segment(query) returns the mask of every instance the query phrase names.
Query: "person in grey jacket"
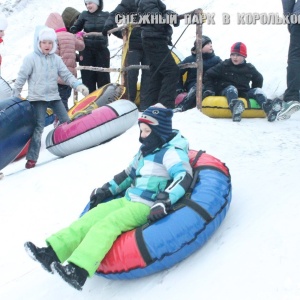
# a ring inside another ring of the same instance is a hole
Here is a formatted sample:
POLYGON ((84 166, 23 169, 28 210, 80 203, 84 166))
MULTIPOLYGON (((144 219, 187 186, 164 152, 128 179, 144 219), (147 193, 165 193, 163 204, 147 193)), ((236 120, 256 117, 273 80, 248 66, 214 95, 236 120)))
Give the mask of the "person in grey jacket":
POLYGON ((290 24, 288 24, 288 28, 290 35, 290 41, 288 54, 287 79, 287 88, 285 91, 283 98, 282 110, 279 113, 277 117, 278 120, 282 120, 289 119, 291 115, 300 109, 300 47, 299 48, 300 40, 300 24, 297 22, 296 24, 294 21, 299 19, 300 15, 300 1, 294 0, 282 0, 283 11, 284 15, 289 17, 290 24))
POLYGON ((66 110, 60 98, 58 90, 57 81, 58 76, 62 78, 68 85, 80 92, 86 97, 89 93, 88 88, 79 81, 74 76, 68 69, 60 57, 55 54, 57 47, 56 38, 56 34, 54 30, 45 26, 38 26, 35 31, 34 38, 34 51, 25 57, 16 79, 13 91, 14 96, 20 97, 23 86, 28 80, 28 95, 27 100, 30 101, 35 113, 36 120, 34 130, 26 157, 27 161, 25 167, 29 169, 35 167, 38 158, 41 145, 41 139, 44 128, 45 118, 47 107, 50 106, 59 119, 60 123, 68 122, 70 120, 66 110))

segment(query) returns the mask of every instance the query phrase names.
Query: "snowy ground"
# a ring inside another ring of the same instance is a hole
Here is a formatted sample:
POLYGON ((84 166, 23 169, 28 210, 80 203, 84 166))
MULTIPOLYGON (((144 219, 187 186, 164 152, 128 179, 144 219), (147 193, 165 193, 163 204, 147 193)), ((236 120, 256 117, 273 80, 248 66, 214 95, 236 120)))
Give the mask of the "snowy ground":
MULTIPOLYGON (((139 146, 138 137, 139 132, 137 124, 122 135, 106 144, 59 159, 46 150, 44 142, 36 168, 9 175, 24 168, 25 160, 13 163, 4 168, 5 178, 0 181, 0 222, 1 226, 0 275, 0 299, 10 300, 27 299, 35 300, 74 299, 160 299, 265 300, 300 300, 300 262, 299 257, 300 243, 299 194, 298 187, 300 175, 300 113, 295 113, 289 121, 269 123, 264 119, 243 119, 241 123, 234 123, 229 119, 212 119, 194 109, 186 112, 174 114, 173 123, 189 140, 191 149, 202 149, 224 161, 230 169, 233 187, 232 205, 222 225, 204 247, 188 258, 171 269, 142 279, 127 281, 114 281, 96 276, 88 280, 82 292, 78 292, 65 284, 60 278, 48 274, 36 263, 29 259, 23 248, 23 242, 30 240, 41 246, 49 235, 77 218, 88 200, 92 189, 103 184, 127 165, 139 146)), ((204 33, 211 37, 217 54, 224 59, 228 57, 231 44, 237 41, 244 41, 248 47, 249 61, 253 63, 264 76, 265 80, 264 88, 270 97, 282 95, 285 87, 286 59, 288 44, 288 32, 284 25, 236 25, 204 25, 204 33)), ((2 75, 7 80, 15 78, 22 59, 32 48, 33 29, 36 24, 44 22, 51 11, 62 11, 70 1, 58 0, 42 2, 36 0, 18 1, 19 9, 12 9, 8 18, 10 24, 5 37, 6 54, 3 58, 2 75)), ((219 15, 229 11, 233 16, 238 12, 281 12, 280 0, 270 7, 270 3, 255 0, 245 3, 233 0, 226 2, 219 0, 203 2, 203 8, 219 15)), ((183 37, 178 47, 184 55, 188 55, 195 36, 192 26, 183 37)), ((166 5, 180 13, 196 8, 193 1, 183 3, 178 0, 167 0, 166 5)), ((84 9, 83 0, 75 0, 71 4, 80 11, 84 9)), ((113 9, 119 1, 112 1, 104 5, 107 10, 113 9)), ((117 49, 119 41, 111 36, 111 49, 117 49)), ((181 25, 178 29, 174 29, 175 39, 186 26, 181 25)), ((13 7, 13 1, 3 1, 5 7, 13 7)), ((44 136, 52 129, 47 126, 44 136)))

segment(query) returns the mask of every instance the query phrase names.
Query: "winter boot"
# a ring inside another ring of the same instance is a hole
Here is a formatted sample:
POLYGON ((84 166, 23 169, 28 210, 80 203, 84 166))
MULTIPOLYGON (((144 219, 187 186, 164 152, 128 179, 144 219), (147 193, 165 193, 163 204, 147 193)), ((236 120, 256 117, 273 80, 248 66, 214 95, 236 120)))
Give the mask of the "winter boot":
POLYGON ((229 107, 232 113, 232 118, 233 122, 240 122, 241 120, 241 116, 243 112, 245 109, 244 103, 240 100, 236 99, 233 99, 230 103, 229 107))
POLYGON ((24 245, 25 249, 27 253, 34 261, 38 261, 47 272, 53 273, 52 269, 51 268, 51 264, 54 262, 59 262, 59 260, 56 254, 52 248, 53 247, 46 247, 40 248, 36 247, 33 243, 27 241, 24 245))
POLYGON ((262 106, 267 116, 268 121, 270 122, 274 122, 276 119, 278 114, 282 108, 282 100, 278 99, 280 98, 276 98, 273 100, 268 99, 262 106))
POLYGON ((282 108, 280 112, 278 113, 277 120, 285 120, 290 118, 292 114, 300 110, 300 102, 298 101, 289 101, 287 102, 283 102, 282 104, 282 108))
POLYGON ((58 273, 67 283, 73 287, 78 290, 82 290, 82 288, 88 276, 88 272, 86 270, 79 267, 71 263, 64 266, 58 262, 53 262, 51 266, 53 272, 58 273))
POLYGON ((25 165, 26 170, 27 169, 34 168, 36 164, 36 161, 32 160, 28 160, 25 165))

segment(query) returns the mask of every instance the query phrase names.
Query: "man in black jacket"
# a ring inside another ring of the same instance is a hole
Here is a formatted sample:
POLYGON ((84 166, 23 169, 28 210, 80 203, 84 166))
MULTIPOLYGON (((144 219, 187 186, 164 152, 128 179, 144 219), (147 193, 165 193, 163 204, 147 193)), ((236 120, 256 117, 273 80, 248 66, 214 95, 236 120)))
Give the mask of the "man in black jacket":
MULTIPOLYGON (((146 108, 159 102, 168 108, 174 108, 175 104, 176 88, 179 75, 179 69, 172 56, 168 46, 170 44, 172 33, 172 27, 168 24, 160 24, 156 23, 147 24, 141 24, 141 33, 143 49, 145 52, 149 60, 150 70, 150 80, 147 98, 143 102, 143 108, 146 108)), ((128 9, 123 13, 137 12, 139 16, 146 15, 160 15, 163 19, 170 11, 166 10, 165 4, 160 0, 122 0, 121 4, 128 9), (135 1, 135 7, 132 6, 135 1)), ((115 27, 112 23, 106 23, 102 33, 107 35, 107 31, 115 27)), ((173 25, 178 26, 179 22, 173 25)))

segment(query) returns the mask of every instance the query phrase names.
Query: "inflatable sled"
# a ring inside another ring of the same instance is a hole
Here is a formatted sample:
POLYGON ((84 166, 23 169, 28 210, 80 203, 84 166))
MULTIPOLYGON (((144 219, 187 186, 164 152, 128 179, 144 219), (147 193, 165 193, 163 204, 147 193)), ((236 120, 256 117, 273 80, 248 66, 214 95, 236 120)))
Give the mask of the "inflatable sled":
POLYGON ((65 156, 93 147, 105 142, 123 133, 137 122, 138 116, 138 110, 136 105, 132 101, 121 99, 93 110, 88 114, 75 119, 71 122, 62 124, 53 130, 49 132, 46 138, 46 148, 53 154, 57 156, 65 156))
POLYGON ((100 107, 121 98, 125 91, 125 89, 122 85, 115 83, 109 83, 101 88, 96 90, 81 100, 72 107, 68 112, 70 118, 73 119, 83 114, 84 111, 88 110, 88 112, 98 107, 100 107))
MULTIPOLYGON (((31 105, 29 101, 25 100, 16 97, 14 98, 10 98, 0 101, 0 154, 0 171, 7 165, 15 159, 23 150, 33 133, 34 126, 35 120, 33 107, 31 105)), ((54 118, 53 114, 49 112, 46 117, 45 126, 53 122, 54 118)))
MULTIPOLYGON (((231 199, 231 179, 229 171, 225 164, 218 159, 202 151, 189 150, 190 163, 193 167, 194 173, 194 178, 191 190, 187 192, 185 196, 173 206, 173 211, 163 218, 155 223, 147 224, 131 231, 126 232, 119 236, 97 269, 96 274, 111 279, 130 279, 143 277, 169 268, 181 261, 203 246, 221 224, 226 215, 230 205, 231 199)), ((81 215, 90 209, 88 204, 81 215)))
POLYGON ((9 84, 0 76, 0 100, 2 100, 7 99, 12 97, 12 90, 9 84))
MULTIPOLYGON (((202 104, 202 113, 210 117, 215 118, 231 118, 232 116, 230 109, 229 109, 226 97, 222 96, 210 96, 203 99, 202 104)), ((265 113, 257 102, 256 100, 252 99, 238 98, 242 100, 245 106, 245 110, 242 114, 242 118, 265 118, 266 114, 265 113)))

